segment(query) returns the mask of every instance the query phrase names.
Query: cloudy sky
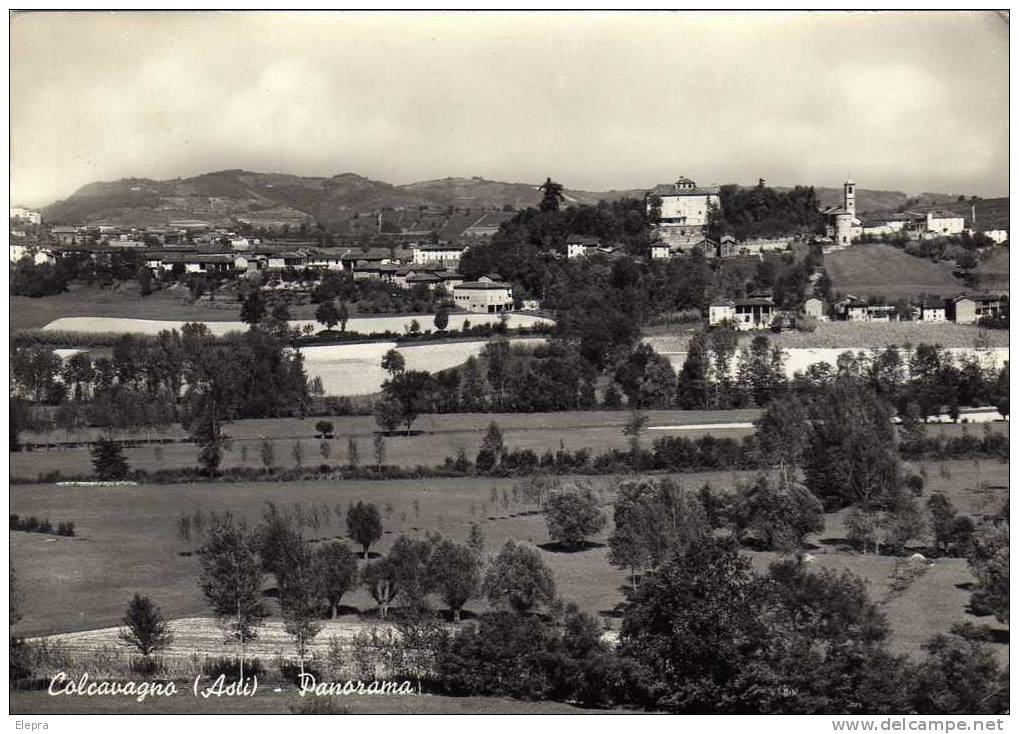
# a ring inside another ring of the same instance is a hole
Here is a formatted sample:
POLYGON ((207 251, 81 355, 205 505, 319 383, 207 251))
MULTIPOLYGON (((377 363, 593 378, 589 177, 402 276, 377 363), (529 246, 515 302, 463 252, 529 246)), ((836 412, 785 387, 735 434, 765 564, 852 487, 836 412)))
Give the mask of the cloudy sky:
POLYGON ((126 177, 171 178, 230 168, 324 176, 350 171, 395 183, 457 175, 534 183, 549 175, 571 187, 593 190, 643 187, 687 175, 703 183, 747 182, 837 184, 850 174, 865 188, 1003 195, 1008 191, 1008 22, 993 14, 942 13, 590 14, 56 13, 27 13, 12 20, 12 198, 37 206, 66 196, 85 183, 126 177))

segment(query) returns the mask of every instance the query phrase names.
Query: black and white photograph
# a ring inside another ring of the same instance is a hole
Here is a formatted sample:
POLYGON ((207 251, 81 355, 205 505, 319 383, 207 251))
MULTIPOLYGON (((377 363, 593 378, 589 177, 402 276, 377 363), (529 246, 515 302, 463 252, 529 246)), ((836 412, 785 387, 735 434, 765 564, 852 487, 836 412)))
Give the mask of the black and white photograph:
POLYGON ((9 724, 14 730, 75 729, 84 715, 105 717, 104 732, 134 731, 134 715, 191 715, 195 732, 223 730, 204 715, 459 715, 462 731, 478 731, 473 715, 683 715, 656 725, 710 733, 725 714, 768 732, 1005 732, 1010 711, 1009 484, 1009 10, 9 10, 9 724))

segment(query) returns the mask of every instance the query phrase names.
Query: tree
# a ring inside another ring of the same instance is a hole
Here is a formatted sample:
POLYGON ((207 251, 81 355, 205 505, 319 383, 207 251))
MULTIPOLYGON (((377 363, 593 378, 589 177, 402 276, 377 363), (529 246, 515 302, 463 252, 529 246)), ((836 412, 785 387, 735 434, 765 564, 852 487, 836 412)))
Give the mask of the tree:
POLYGON ((504 441, 501 430, 496 422, 491 421, 483 438, 476 459, 476 463, 480 471, 489 471, 496 467, 502 460, 504 453, 504 441))
POLYGON ((139 651, 142 656, 147 657, 168 647, 173 642, 173 635, 166 620, 162 616, 160 610, 148 597, 136 593, 129 603, 122 621, 127 629, 121 631, 120 638, 139 651))
POLYGON ((640 437, 645 429, 649 419, 646 414, 634 409, 630 411, 630 415, 622 431, 627 438, 630 444, 631 455, 636 457, 640 449, 640 437))
POLYGON ((261 566, 264 572, 276 577, 277 591, 281 594, 288 575, 301 561, 305 545, 297 519, 291 514, 281 510, 272 502, 267 502, 263 509, 262 522, 257 529, 255 536, 261 566))
POLYGON ((583 547, 588 537, 596 534, 604 528, 607 519, 600 509, 590 486, 583 484, 551 492, 545 504, 544 512, 549 534, 554 540, 573 547, 583 547))
POLYGON ((351 434, 348 438, 347 447, 348 463, 352 468, 356 468, 359 464, 359 444, 357 438, 351 434))
POLYGON ((121 445, 107 438, 100 438, 92 449, 92 463, 98 478, 102 481, 110 481, 123 479, 128 473, 129 467, 124 455, 121 445))
POLYGON ((274 306, 271 312, 271 317, 278 322, 283 323, 289 322, 291 318, 291 314, 285 302, 279 301, 274 306))
POLYGON ((784 484, 789 482, 802 462, 803 456, 809 444, 811 425, 802 401, 797 397, 780 397, 772 400, 755 423, 757 440, 762 452, 770 463, 778 465, 781 478, 784 484))
POLYGON ((326 330, 331 330, 340 320, 340 314, 334 302, 331 300, 322 302, 317 308, 315 314, 316 321, 326 327, 326 330))
POLYGON ((674 712, 696 712, 723 711, 730 713, 753 711, 753 699, 741 700, 741 693, 749 693, 756 667, 750 663, 755 651, 764 649, 768 634, 767 623, 755 602, 755 579, 748 559, 740 555, 732 542, 709 537, 702 542, 674 552, 658 572, 642 582, 634 594, 623 621, 620 648, 623 655, 634 659, 646 668, 653 679, 652 694, 658 706, 674 712))
POLYGON ((373 440, 373 453, 376 465, 376 468, 380 470, 385 461, 386 455, 386 446, 385 439, 381 433, 376 433, 373 440))
POLYGON ((242 302, 240 317, 242 322, 249 325, 249 327, 254 328, 265 318, 266 312, 266 306, 260 289, 256 288, 247 295, 242 302))
POLYGON ((919 665, 913 703, 917 711, 927 714, 971 715, 1001 713, 1008 710, 1007 672, 1003 675, 993 654, 986 644, 951 635, 938 635, 925 644, 926 659, 919 665))
POLYGON ((468 546, 443 538, 437 542, 429 560, 428 573, 432 584, 451 611, 452 621, 459 622, 461 609, 471 599, 478 596, 481 586, 481 575, 478 555, 468 546))
POLYGON ((341 302, 337 310, 337 319, 340 326, 341 332, 345 332, 346 326, 349 320, 349 311, 345 302, 341 302))
POLYGON ((503 547, 490 565, 485 575, 483 589, 490 602, 495 606, 506 604, 519 613, 525 613, 538 603, 550 604, 555 598, 555 582, 551 571, 542 560, 538 551, 534 548, 509 540, 503 547))
POLYGON ((375 402, 374 413, 376 422, 383 433, 389 434, 393 433, 400 422, 401 417, 399 407, 394 400, 385 396, 375 402))
POLYGON ((317 436, 323 439, 329 438, 333 435, 334 427, 333 423, 331 421, 321 420, 315 423, 315 429, 317 436))
POLYGON ((816 397, 812 404, 810 415, 813 426, 803 459, 803 468, 806 486, 824 503, 826 509, 834 510, 854 503, 867 508, 878 506, 899 489, 899 460, 895 449, 894 432, 889 408, 873 391, 849 377, 842 377, 816 397))
POLYGON ((226 624, 232 637, 240 642, 240 679, 244 681, 245 642, 254 638, 265 614, 261 601, 262 571, 256 553, 256 540, 243 523, 237 523, 228 515, 214 519, 206 528, 206 542, 200 559, 202 568, 200 586, 216 617, 226 624))
POLYGON ((318 594, 321 581, 317 574, 318 568, 314 557, 303 542, 300 547, 291 559, 291 563, 280 589, 280 604, 285 632, 292 637, 299 656, 301 676, 304 674, 304 661, 308 645, 321 630, 321 625, 317 620, 319 616, 318 594))
POLYGON ((399 586, 396 579, 395 568, 387 557, 367 562, 361 572, 361 581, 379 607, 379 616, 384 619, 388 615, 389 606, 396 598, 399 592, 399 586))
POLYGON ((772 483, 763 474, 749 487, 743 488, 736 502, 740 519, 739 525, 752 531, 762 542, 767 549, 790 552, 800 548, 808 534, 824 531, 824 513, 820 501, 801 485, 790 482, 772 483))
POLYGON ((355 587, 357 576, 357 565, 355 557, 345 542, 332 542, 321 545, 316 551, 315 560, 322 598, 326 600, 331 617, 335 619, 343 595, 355 587))
POLYGON ((382 527, 381 518, 377 506, 372 503, 365 503, 360 500, 348 509, 347 518, 347 530, 349 536, 362 546, 364 559, 367 560, 370 546, 382 536, 382 527))
POLYGON ((448 327, 449 317, 448 310, 441 306, 437 311, 434 318, 434 325, 437 331, 443 331, 448 327))
POLYGON ((260 457, 264 467, 268 471, 272 471, 275 464, 275 451, 274 444, 267 439, 263 439, 260 445, 260 457))
POLYGON ((538 188, 542 193, 542 198, 539 207, 541 212, 553 212, 559 210, 560 202, 565 200, 563 193, 563 185, 552 181, 550 177, 547 177, 546 182, 538 188))
POLYGON ((707 513, 699 497, 683 489, 667 477, 660 480, 626 480, 617 488, 614 506, 614 528, 608 540, 610 562, 622 568, 629 568, 631 572, 631 584, 635 585, 635 572, 638 568, 652 571, 666 559, 672 548, 684 548, 700 542, 709 532, 707 513))
POLYGON ((1006 508, 1004 519, 982 525, 973 536, 972 549, 968 559, 970 567, 977 579, 977 587, 973 595, 973 606, 991 611, 999 621, 1007 624, 1009 620, 1009 580, 1010 570, 1009 527, 1006 508))
POLYGON ((383 356, 381 364, 382 368, 389 374, 391 379, 394 378, 405 370, 405 360, 402 354, 395 349, 390 349, 383 356))
POLYGON ((303 465, 304 453, 303 444, 298 440, 294 442, 292 449, 292 457, 297 468, 301 468, 303 465))
POLYGON ((687 346, 687 356, 683 363, 677 382, 676 392, 677 404, 685 410, 695 410, 708 407, 708 386, 707 375, 711 365, 710 360, 707 333, 702 330, 694 333, 687 346))
POLYGON ((387 398, 391 399, 398 409, 401 421, 406 427, 406 433, 410 436, 410 428, 422 410, 424 404, 432 385, 432 378, 429 372, 421 371, 405 371, 398 373, 383 384, 383 390, 387 398))

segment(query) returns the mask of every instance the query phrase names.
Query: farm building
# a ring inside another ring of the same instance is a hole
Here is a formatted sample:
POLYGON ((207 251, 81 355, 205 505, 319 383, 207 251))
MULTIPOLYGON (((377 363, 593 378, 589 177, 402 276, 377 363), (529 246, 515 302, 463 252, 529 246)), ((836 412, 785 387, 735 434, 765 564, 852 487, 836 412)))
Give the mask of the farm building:
POLYGON ((931 323, 947 321, 947 309, 944 300, 928 300, 920 303, 918 321, 931 323))
POLYGON ((465 310, 480 313, 498 313, 512 310, 513 304, 512 285, 498 281, 483 275, 478 281, 464 282, 453 286, 453 298, 456 305, 465 310))
POLYGON ((947 304, 947 317, 957 323, 966 324, 975 323, 984 317, 997 318, 1005 316, 1000 297, 992 294, 959 294, 950 299, 947 304))
POLYGON ((713 304, 709 308, 709 326, 716 326, 728 323, 740 330, 767 329, 771 326, 775 317, 775 307, 771 298, 748 298, 713 304))
POLYGON ((805 300, 803 304, 803 314, 806 316, 821 320, 825 319, 824 308, 824 302, 822 299, 815 297, 810 297, 805 300))
POLYGON ((445 243, 447 244, 432 244, 415 246, 412 250, 412 260, 415 265, 434 264, 457 265, 468 246, 463 244, 445 243))

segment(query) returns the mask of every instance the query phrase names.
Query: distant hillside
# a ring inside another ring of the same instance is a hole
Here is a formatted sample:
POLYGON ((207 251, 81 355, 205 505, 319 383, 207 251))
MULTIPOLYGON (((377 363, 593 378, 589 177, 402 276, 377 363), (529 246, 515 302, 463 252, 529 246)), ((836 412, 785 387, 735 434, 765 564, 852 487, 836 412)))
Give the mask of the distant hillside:
MULTIPOLYGON (((856 195, 856 208, 858 213, 865 213, 870 211, 893 210, 906 203, 910 197, 905 193, 898 191, 873 190, 857 188, 856 195)), ((842 188, 815 187, 815 191, 821 204, 825 206, 841 206, 843 202, 843 192, 842 188)))
MULTIPOLYGON (((479 177, 442 179, 397 186, 350 173, 324 178, 228 170, 168 181, 129 179, 85 185, 68 198, 43 209, 47 222, 73 224, 95 222, 139 226, 158 226, 174 219, 195 219, 223 225, 238 219, 262 226, 276 226, 320 223, 343 232, 378 228, 378 217, 381 213, 385 230, 423 231, 438 230, 445 236, 455 236, 470 226, 497 226, 501 218, 493 215, 494 221, 479 222, 484 209, 496 214, 506 206, 512 210, 538 205, 541 195, 537 185, 491 181, 479 177), (396 217, 391 210, 403 212, 396 217), (463 211, 450 213, 449 208, 463 211)), ((566 203, 596 204, 601 199, 612 200, 627 196, 643 196, 643 191, 592 192, 565 190, 566 203)))
MULTIPOLYGON (((227 170, 174 180, 129 179, 88 184, 67 198, 42 209, 49 223, 68 224, 99 222, 132 226, 161 226, 175 219, 193 219, 226 225, 238 220, 265 227, 320 223, 344 234, 378 230, 381 214, 383 231, 438 231, 442 237, 457 236, 468 227, 498 226, 503 208, 511 211, 537 205, 541 197, 537 183, 511 183, 488 180, 481 177, 436 179, 397 186, 349 172, 330 177, 315 177, 227 170), (493 212, 487 221, 479 222, 483 212, 493 212)), ((858 212, 893 210, 911 201, 904 192, 857 189, 858 212)), ((643 197, 645 189, 594 191, 564 190, 566 204, 595 204, 600 200, 611 201, 626 197, 643 197)), ((978 201, 978 217, 986 206, 989 218, 1007 216, 1007 198, 978 201)), ((822 205, 841 204, 842 188, 817 187, 817 196, 822 205)), ((950 195, 923 194, 919 202, 941 201, 946 208, 968 207, 968 203, 957 204, 950 195)))

